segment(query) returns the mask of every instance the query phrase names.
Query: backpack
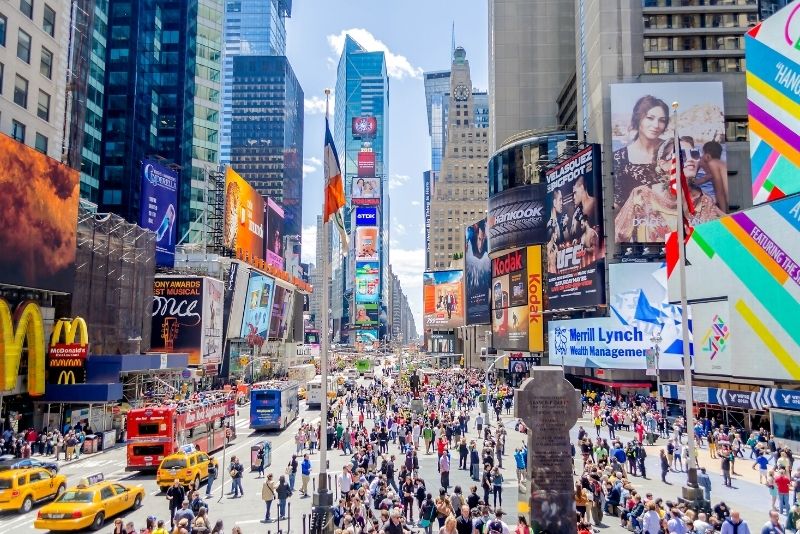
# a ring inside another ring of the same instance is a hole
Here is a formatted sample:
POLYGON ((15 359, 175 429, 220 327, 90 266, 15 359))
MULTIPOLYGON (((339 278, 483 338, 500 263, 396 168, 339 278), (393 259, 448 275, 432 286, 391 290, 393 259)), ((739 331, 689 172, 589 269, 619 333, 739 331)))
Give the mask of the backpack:
POLYGON ((486 534, 503 534, 503 526, 501 522, 497 520, 494 520, 489 522, 486 528, 486 534))

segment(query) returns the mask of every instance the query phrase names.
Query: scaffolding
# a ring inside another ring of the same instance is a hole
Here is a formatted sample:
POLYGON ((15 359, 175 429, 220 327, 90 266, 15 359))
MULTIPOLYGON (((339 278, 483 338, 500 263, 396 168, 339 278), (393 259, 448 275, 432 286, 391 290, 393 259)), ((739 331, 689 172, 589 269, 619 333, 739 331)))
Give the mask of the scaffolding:
POLYGON ((91 350, 93 354, 124 354, 145 352, 150 349, 151 319, 150 310, 155 269, 155 233, 128 222, 117 215, 96 213, 88 203, 81 202, 78 219, 75 286, 71 305, 72 315, 85 318, 91 334, 91 350))

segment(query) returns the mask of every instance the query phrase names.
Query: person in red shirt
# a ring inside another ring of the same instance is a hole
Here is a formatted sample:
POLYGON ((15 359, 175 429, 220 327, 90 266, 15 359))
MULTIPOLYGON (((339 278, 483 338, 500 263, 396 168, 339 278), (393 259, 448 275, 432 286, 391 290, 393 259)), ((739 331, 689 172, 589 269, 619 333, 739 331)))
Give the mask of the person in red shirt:
POLYGON ((786 475, 784 470, 780 469, 774 480, 775 485, 778 491, 778 505, 780 514, 788 514, 790 510, 789 499, 789 494, 791 483, 791 479, 786 475))

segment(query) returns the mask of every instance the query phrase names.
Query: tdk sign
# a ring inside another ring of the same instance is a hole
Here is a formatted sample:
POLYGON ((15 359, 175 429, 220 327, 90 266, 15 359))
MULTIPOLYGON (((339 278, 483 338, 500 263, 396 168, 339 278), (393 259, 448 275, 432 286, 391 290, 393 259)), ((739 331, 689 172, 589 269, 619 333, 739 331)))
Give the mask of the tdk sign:
POLYGON ((355 212, 356 226, 377 226, 377 207, 358 207, 355 212))

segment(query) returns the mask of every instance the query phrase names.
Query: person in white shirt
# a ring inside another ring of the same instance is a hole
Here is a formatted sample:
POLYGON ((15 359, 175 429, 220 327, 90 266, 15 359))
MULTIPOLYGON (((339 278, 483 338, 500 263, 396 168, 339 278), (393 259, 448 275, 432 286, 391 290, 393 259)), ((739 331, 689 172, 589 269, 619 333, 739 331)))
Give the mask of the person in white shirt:
POLYGON ((337 481, 341 495, 347 495, 352 487, 352 476, 350 472, 351 468, 351 465, 345 465, 342 473, 337 477, 337 481))
POLYGON ((713 530, 713 529, 707 520, 707 515, 702 512, 698 514, 698 518, 693 522, 693 527, 695 534, 705 534, 713 530))
POLYGON ((647 502, 645 509, 646 510, 642 516, 641 521, 642 534, 658 534, 660 531, 661 518, 656 510, 656 506, 654 502, 647 502))

